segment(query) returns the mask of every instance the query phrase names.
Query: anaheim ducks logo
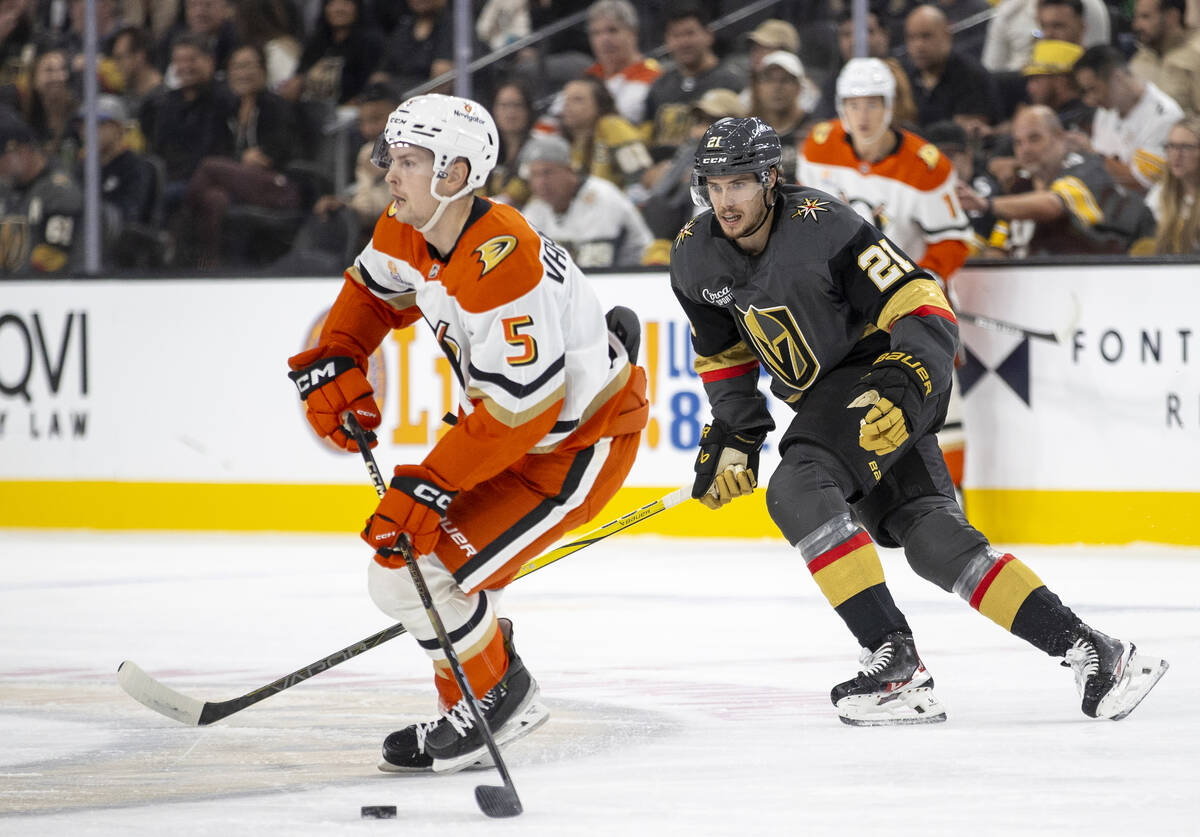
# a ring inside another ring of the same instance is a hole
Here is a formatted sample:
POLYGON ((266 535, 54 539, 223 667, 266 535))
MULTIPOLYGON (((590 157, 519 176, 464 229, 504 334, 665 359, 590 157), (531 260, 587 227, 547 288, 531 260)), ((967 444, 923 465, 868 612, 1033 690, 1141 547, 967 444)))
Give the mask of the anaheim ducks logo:
POLYGON ((802 391, 811 385, 820 370, 820 366, 789 309, 785 305, 762 309, 752 305, 747 309, 737 309, 742 316, 746 331, 754 344, 755 352, 774 373, 777 379, 791 388, 802 391))
POLYGON ((696 219, 692 217, 682 228, 675 238, 674 246, 677 248, 682 244, 686 237, 690 237, 694 235, 692 229, 695 223, 696 219))
POLYGON ((813 198, 805 198, 800 203, 791 217, 803 220, 812 219, 819 224, 819 213, 831 211, 828 208, 828 202, 813 198))
POLYGON ((501 235, 492 238, 485 242, 474 251, 483 268, 480 277, 485 275, 495 268, 516 249, 518 243, 516 237, 509 235, 501 235))

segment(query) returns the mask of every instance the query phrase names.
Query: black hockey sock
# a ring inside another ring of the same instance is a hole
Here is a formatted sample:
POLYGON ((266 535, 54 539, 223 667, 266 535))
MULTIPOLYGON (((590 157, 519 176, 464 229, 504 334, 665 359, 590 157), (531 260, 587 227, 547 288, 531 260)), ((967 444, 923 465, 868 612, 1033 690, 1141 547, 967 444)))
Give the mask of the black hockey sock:
POLYGON ((1041 586, 1029 594, 1018 610, 1011 626, 1012 633, 1053 657, 1062 657, 1071 645, 1072 639, 1082 622, 1058 597, 1045 586, 1041 586))
POLYGON ((897 607, 885 583, 881 583, 865 589, 838 605, 835 609, 862 647, 874 650, 885 635, 896 631, 912 633, 903 614, 897 607))

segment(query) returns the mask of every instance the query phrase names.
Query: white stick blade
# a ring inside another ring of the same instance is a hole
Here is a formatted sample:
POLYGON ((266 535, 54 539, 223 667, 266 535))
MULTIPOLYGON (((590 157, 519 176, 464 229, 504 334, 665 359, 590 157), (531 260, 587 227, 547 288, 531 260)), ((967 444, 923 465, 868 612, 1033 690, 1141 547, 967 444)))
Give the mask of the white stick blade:
POLYGON ((204 706, 204 702, 184 695, 164 685, 131 661, 123 661, 118 668, 118 681, 124 691, 141 704, 169 718, 190 726, 198 726, 204 706))

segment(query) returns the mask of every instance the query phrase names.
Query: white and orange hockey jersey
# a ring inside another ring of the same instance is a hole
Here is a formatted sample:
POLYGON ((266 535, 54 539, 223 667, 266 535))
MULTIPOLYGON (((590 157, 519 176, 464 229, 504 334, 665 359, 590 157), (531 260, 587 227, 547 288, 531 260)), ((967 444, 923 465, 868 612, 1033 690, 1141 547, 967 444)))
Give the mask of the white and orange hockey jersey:
POLYGON ((635 377, 622 344, 608 332, 601 304, 566 250, 536 232, 516 209, 476 197, 469 219, 453 251, 442 260, 412 226, 395 221, 392 206, 377 222, 372 239, 345 274, 347 280, 327 320, 320 339, 329 352, 348 354, 360 360, 392 330, 425 318, 454 370, 460 386, 459 422, 445 434, 423 462, 447 485, 464 491, 504 470, 526 454, 581 448, 621 431, 613 426, 626 390, 635 377))
POLYGON ((796 170, 799 184, 825 191, 847 203, 896 243, 920 265, 946 280, 964 264, 973 236, 969 221, 955 194, 956 175, 949 160, 934 146, 911 132, 900 130, 901 142, 893 153, 872 165, 858 158, 840 119, 816 124, 803 145, 796 170))

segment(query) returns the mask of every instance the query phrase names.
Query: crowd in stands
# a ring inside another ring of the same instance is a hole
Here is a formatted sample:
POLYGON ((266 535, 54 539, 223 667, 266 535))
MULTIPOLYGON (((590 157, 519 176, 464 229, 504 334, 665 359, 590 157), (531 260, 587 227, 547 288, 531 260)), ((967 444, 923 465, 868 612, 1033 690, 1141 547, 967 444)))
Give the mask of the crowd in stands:
MULTIPOLYGON (((352 259, 391 200, 369 152, 389 113, 416 87, 451 93, 453 84, 429 85, 454 67, 453 0, 96 0, 98 123, 104 269, 109 276, 138 271, 337 271, 352 259)), ((1090 253, 1142 255, 1200 254, 1200 0, 875 0, 867 15, 866 51, 890 73, 888 115, 896 140, 880 140, 884 158, 915 134, 919 160, 949 159, 955 184, 944 197, 969 219, 972 257, 1005 259, 1090 253)), ((518 207, 588 268, 665 264, 675 232, 697 212, 690 199, 691 167, 699 137, 712 122, 727 116, 758 116, 775 127, 784 144, 781 174, 790 182, 823 165, 804 156, 831 137, 851 138, 840 126, 839 73, 855 52, 849 0, 782 0, 769 10, 713 27, 742 4, 733 0, 475 0, 475 57, 503 48, 551 23, 582 12, 583 22, 510 54, 473 77, 474 96, 491 108, 499 131, 500 161, 481 192, 518 207)), ((0 275, 80 271, 83 262, 84 0, 0 0, 0 275)))

